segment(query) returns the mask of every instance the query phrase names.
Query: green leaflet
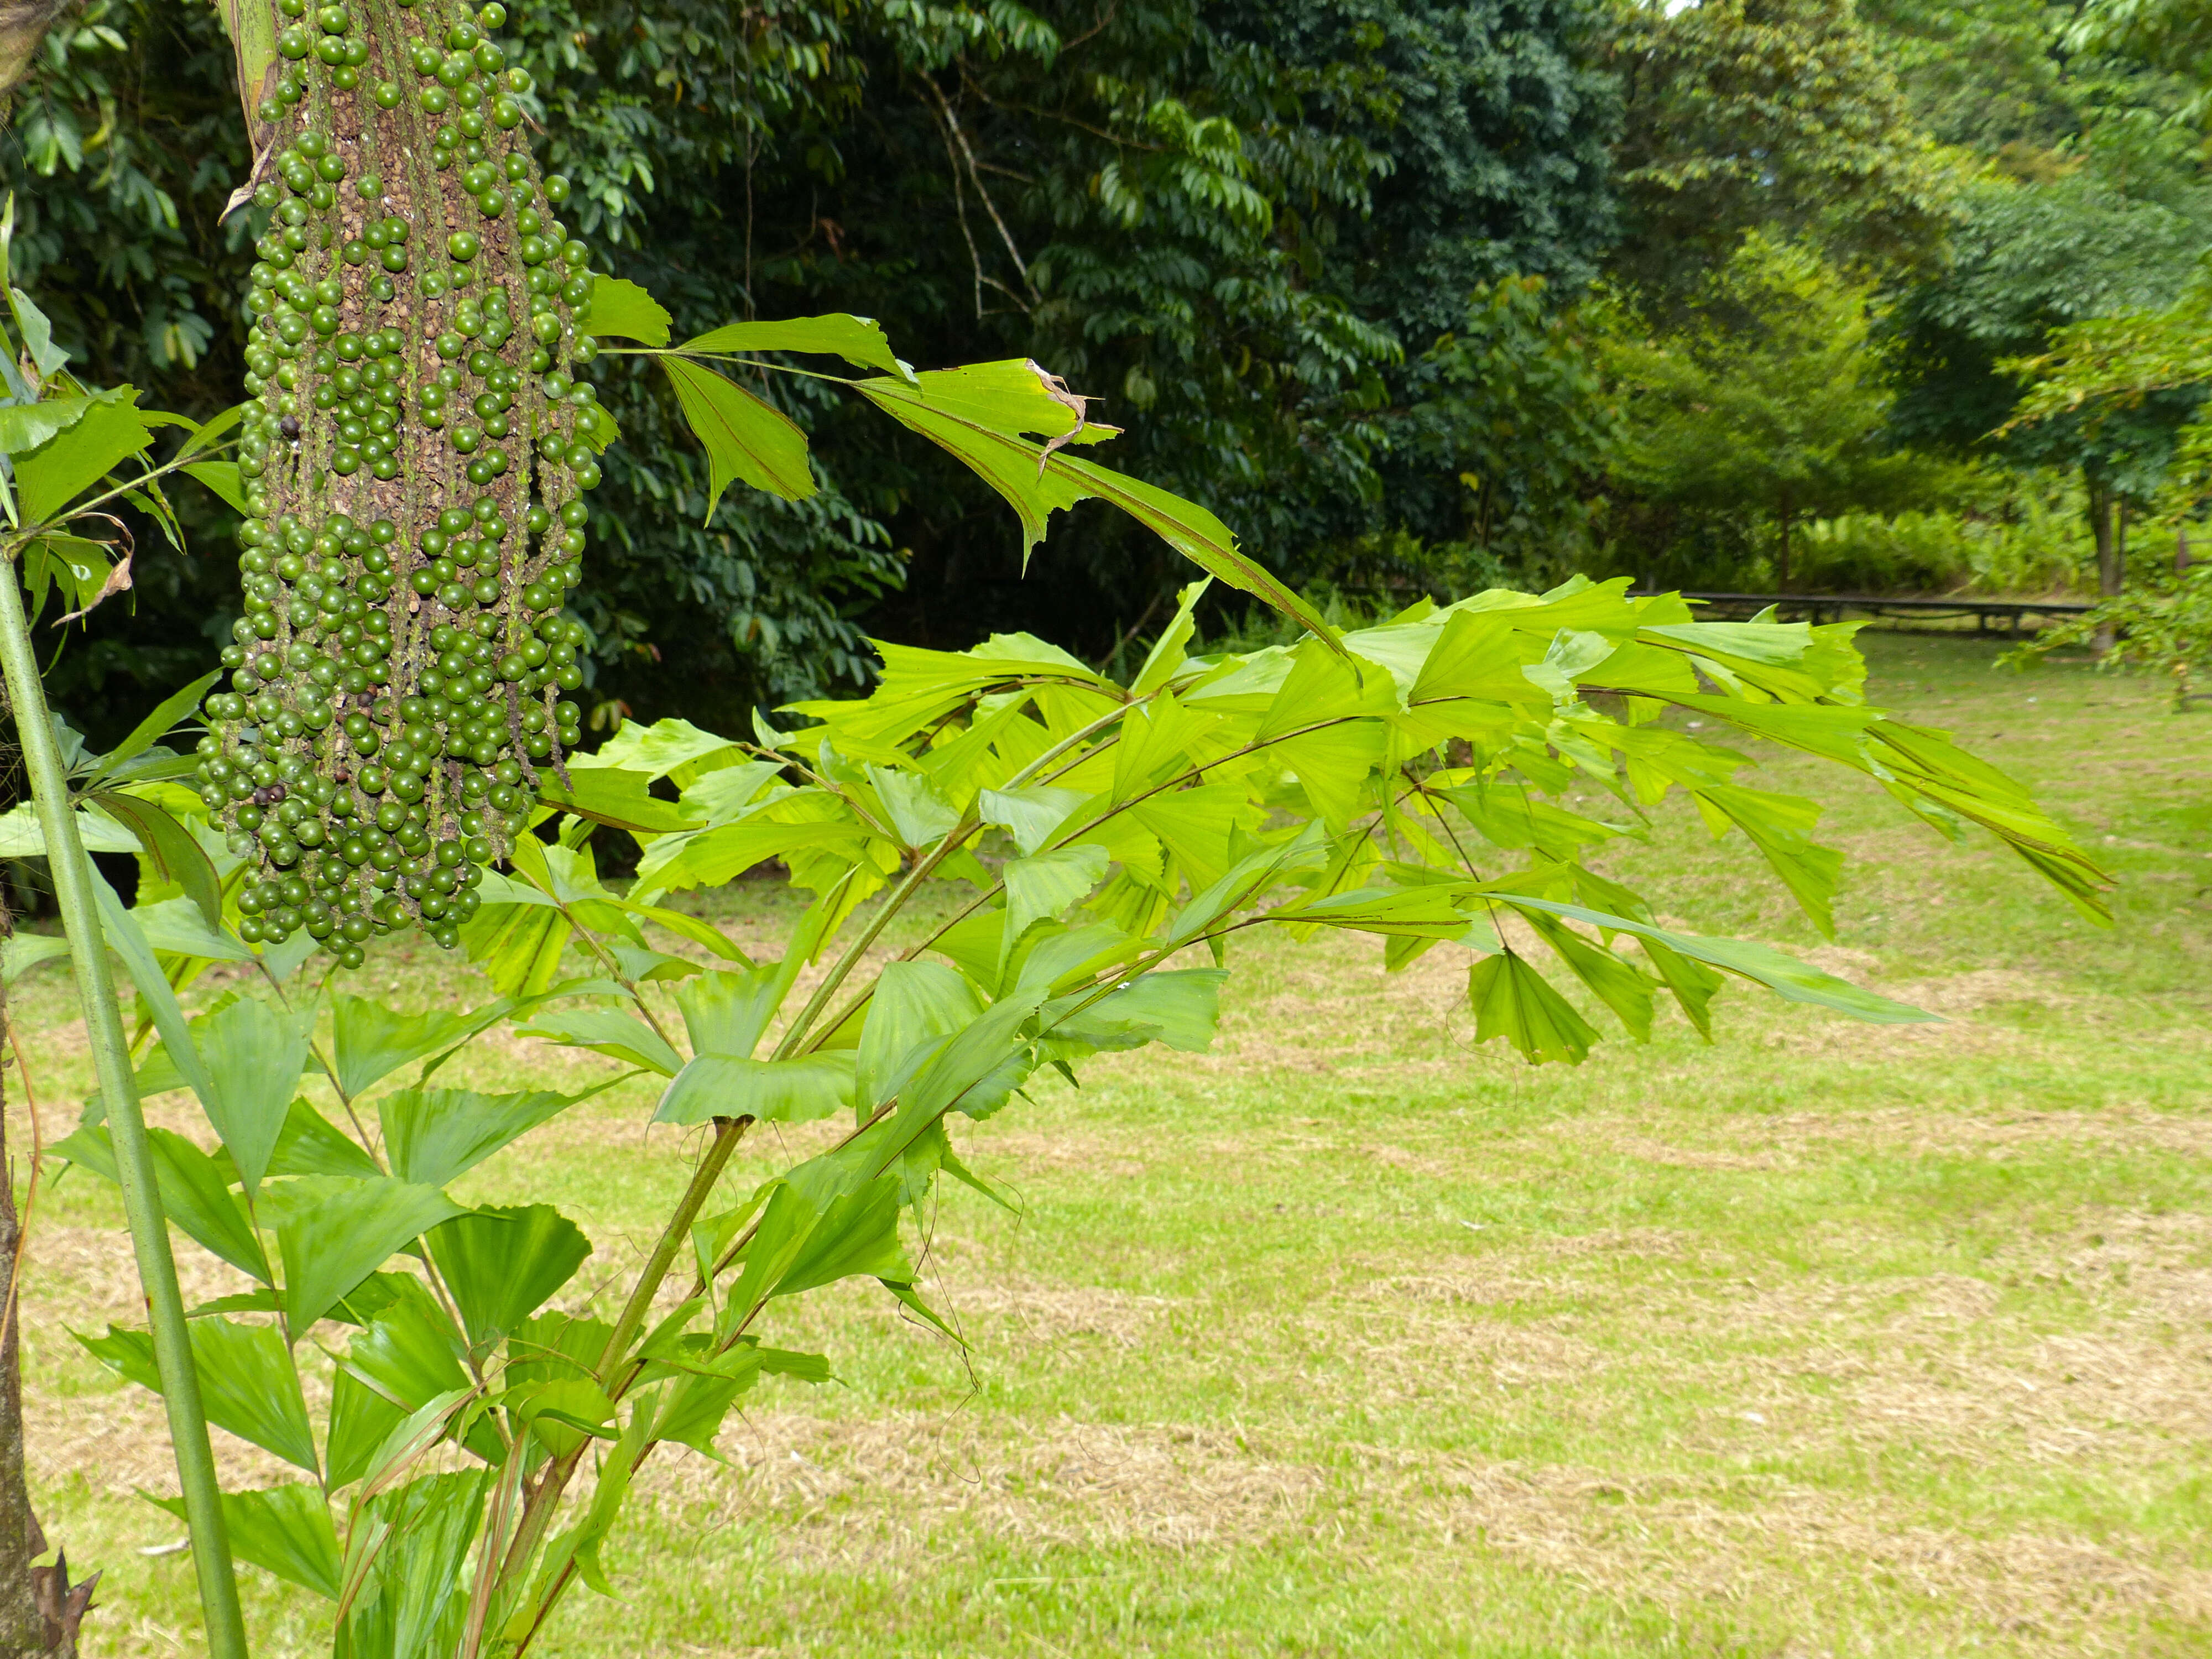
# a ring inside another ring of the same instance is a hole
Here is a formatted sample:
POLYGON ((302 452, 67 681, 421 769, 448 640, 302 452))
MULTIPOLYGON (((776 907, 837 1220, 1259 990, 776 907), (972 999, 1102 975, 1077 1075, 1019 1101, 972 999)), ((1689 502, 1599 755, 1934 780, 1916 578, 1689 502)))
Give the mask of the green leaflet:
POLYGON ((1440 790, 1483 839, 1501 850, 1534 848, 1553 859, 1572 860, 1584 849, 1626 833, 1622 828, 1588 817, 1553 805, 1529 786, 1500 782, 1474 782, 1440 790))
POLYGON ((268 1173, 276 1176, 332 1175, 374 1179, 383 1174, 382 1169, 362 1147, 315 1110, 303 1097, 293 1100, 271 1153, 268 1173))
POLYGON ((1092 497, 1108 500, 1152 530, 1203 569, 1297 619, 1332 649, 1340 649, 1334 633, 1304 599, 1240 550, 1226 526, 1204 508, 1134 479, 1030 441, 1024 434, 1039 434, 1057 442, 1089 443, 1115 430, 1079 423, 1073 410, 1051 398, 1036 366, 1018 361, 917 376, 914 386, 883 379, 858 382, 854 389, 887 414, 953 454, 1012 506, 1023 526, 1023 563, 1045 534, 1050 514, 1092 497))
POLYGON ((544 1443, 557 1456, 578 1450, 587 1440, 616 1438, 606 1426, 614 1414, 613 1402, 597 1382, 586 1376, 523 1385, 508 1392, 509 1407, 528 1425, 536 1439, 544 1443))
POLYGON ((1022 1033, 1046 998, 1047 988, 1036 987, 1005 995, 976 1019, 950 1037, 916 1073, 900 1097, 901 1103, 884 1139, 871 1150, 885 1160, 902 1153, 926 1125, 956 1109, 979 1119, 995 1111, 1029 1074, 1029 1044, 1022 1033))
MULTIPOLYGON (((191 896, 182 896, 136 907, 132 912, 148 943, 157 953, 186 958, 239 963, 252 963, 253 953, 233 934, 209 928, 198 902, 191 896)), ((167 1087, 184 1087, 182 1076, 176 1076, 167 1087)))
POLYGON ((653 922, 723 958, 746 967, 751 965, 751 958, 716 926, 701 918, 665 907, 639 902, 628 899, 617 899, 611 902, 627 913, 653 922))
POLYGON ((1382 935, 1456 940, 1469 936, 1470 918, 1458 908, 1461 883, 1440 883, 1406 888, 1364 888, 1276 907, 1266 917, 1272 921, 1316 924, 1382 935))
POLYGON ((762 1212, 739 1276, 726 1301, 726 1317, 741 1321, 768 1301, 858 1275, 912 1279, 897 1233, 900 1182, 888 1174, 820 1200, 787 1182, 777 1186, 762 1212))
POLYGON ((234 461, 198 461, 186 464, 181 471, 208 488, 232 509, 242 514, 247 512, 248 505, 239 464, 234 461))
POLYGON ((392 1174, 404 1181, 441 1188, 535 1127, 597 1091, 592 1089, 574 1094, 534 1090, 492 1097, 462 1090, 409 1089, 386 1096, 379 1102, 379 1115, 392 1174))
MULTIPOLYGON (((163 700, 124 739, 100 758, 88 781, 94 784, 112 775, 192 715, 203 696, 223 675, 219 668, 201 677, 163 700)), ((219 921, 211 918, 210 926, 219 925, 219 921)))
POLYGON ((25 526, 46 523, 129 456, 145 449, 152 441, 152 432, 136 407, 138 392, 127 385, 90 395, 84 408, 37 447, 14 455, 17 502, 25 526))
POLYGON ((772 352, 793 352, 838 356, 857 368, 875 368, 911 382, 915 379, 910 369, 894 355, 880 325, 872 319, 839 313, 769 322, 757 321, 728 324, 684 343, 678 350, 699 355, 772 352))
MULTIPOLYGON (((1717 818, 1736 825, 1752 840, 1826 938, 1834 939, 1834 928, 1831 904, 1841 869, 1842 854, 1812 842, 1811 832, 1821 812, 1818 804, 1806 799, 1729 785, 1715 785, 1693 793, 1711 823, 1717 818)), ((1717 834, 1724 823, 1714 822, 1717 834)))
POLYGON ((276 1229, 284 1272, 287 1330, 295 1341, 356 1285, 428 1229, 462 1211, 434 1188, 392 1179, 356 1180, 330 1176, 307 1176, 286 1183, 276 1229))
POLYGON ((472 1348, 505 1337, 569 1281, 592 1252, 592 1246, 576 1225, 547 1205, 514 1208, 491 1208, 454 1218, 430 1230, 424 1241, 447 1286, 472 1348))
POLYGON ((373 1527, 356 1524, 355 1537, 375 1536, 381 1545, 371 1560, 347 1563, 349 1585, 355 1595, 346 1608, 343 1650, 352 1659, 407 1659, 408 1656, 455 1653, 467 1613, 470 1549, 481 1516, 485 1474, 473 1472, 426 1476, 380 1495, 374 1502, 373 1527))
POLYGON ((652 836, 698 827, 703 820, 678 805, 650 794, 651 774, 602 765, 575 765, 569 769, 569 784, 566 787, 550 771, 538 775, 539 799, 563 811, 612 827, 652 836))
POLYGON ((540 1012, 531 1024, 518 1029, 517 1034, 600 1054, 672 1077, 683 1067, 684 1060, 659 1034, 643 1022, 614 1008, 586 1008, 540 1012))
POLYGON ((670 717, 650 723, 627 720, 597 750, 569 759, 571 771, 605 767, 640 773, 653 780, 668 775, 681 789, 716 770, 742 763, 742 751, 727 738, 706 732, 684 719, 670 717))
POLYGON ((299 1377, 280 1329, 270 1324, 243 1325, 220 1316, 191 1322, 191 1345, 204 1407, 210 1421, 314 1475, 319 1472, 299 1377))
POLYGON ((736 1400, 753 1384, 759 1374, 757 1367, 744 1376, 687 1375, 672 1384, 653 1426, 656 1438, 690 1447, 718 1462, 724 1461, 714 1444, 721 1425, 736 1400))
MULTIPOLYGON (((368 1449, 373 1451, 401 1417, 469 1383, 463 1363, 465 1346, 459 1334, 420 1281, 404 1275, 392 1286, 393 1300, 373 1315, 350 1341, 340 1369, 392 1409, 389 1419, 368 1449)), ((334 1449, 332 1462, 334 1483, 340 1459, 334 1449)))
POLYGON ((592 1376, 613 1330, 605 1322, 550 1312, 529 1319, 510 1337, 507 1346, 507 1380, 515 1384, 535 1381, 559 1381, 592 1376))
POLYGON ((602 274, 594 278, 586 313, 574 319, 579 332, 630 338, 653 347, 666 347, 672 336, 670 315, 640 284, 602 274))
POLYGON ((1006 968, 992 983, 994 996, 1033 991, 1070 992, 1096 988, 1093 983, 1100 975, 1123 966, 1142 952, 1143 945, 1110 921, 1097 921, 1073 927, 1058 921, 1044 921, 1033 926, 1006 956, 1006 968))
POLYGON ((379 1449, 408 1414, 341 1366, 333 1376, 325 1444, 325 1459, 330 1486, 334 1492, 355 1482, 366 1472, 379 1449))
MULTIPOLYGON (((208 1420, 315 1475, 320 1473, 298 1376, 283 1334, 274 1325, 240 1325, 219 1316, 192 1320, 188 1328, 208 1420)), ((127 1379, 159 1394, 161 1387, 149 1334, 111 1326, 105 1338, 76 1337, 94 1357, 127 1379)))
POLYGON ((1012 506, 1022 526, 1023 564, 1046 533, 1051 513, 1073 507, 1091 493, 1042 459, 1041 446, 1018 434, 1035 430, 1059 439, 1076 431, 1074 411, 1050 402, 1033 373, 1018 362, 920 374, 912 386, 898 379, 860 381, 854 389, 886 414, 953 455, 1012 506), (999 383, 980 390, 983 375, 999 372, 999 383), (1028 376, 1034 398, 1018 383, 1028 376), (1042 402, 1051 413, 1036 410, 1042 402))
POLYGON ((902 844, 912 849, 933 846, 957 826, 961 816, 925 775, 869 765, 866 775, 902 844))
POLYGON ((984 1007, 971 981, 943 963, 907 960, 885 966, 867 1006, 856 1059, 854 1076, 855 1105, 865 1116, 897 1093, 922 1059, 945 1037, 975 1021, 984 1007))
POLYGON ((1533 967, 1509 950, 1481 959, 1470 969, 1469 998, 1477 1018, 1477 1042, 1504 1037, 1534 1065, 1556 1060, 1578 1065, 1599 1036, 1533 967))
POLYGON ((1005 958, 1035 921, 1056 917, 1089 895, 1106 876, 1109 859, 1103 848, 1087 845, 1060 848, 1009 861, 1000 872, 1006 892, 1006 919, 1001 945, 1000 972, 1004 970, 1005 958))
POLYGON ((702 975, 684 983, 675 994, 695 1055, 750 1056, 787 993, 792 978, 780 963, 767 963, 742 971, 718 970, 702 975))
POLYGON ((1182 1052, 1203 1052, 1211 1046, 1218 1019, 1219 988, 1230 975, 1222 969, 1156 970, 1137 977, 1085 1009, 1051 1024, 1052 1037, 1101 1050, 1132 1048, 1156 1041, 1182 1052))
POLYGON ((633 895, 648 898, 680 888, 721 885, 768 860, 816 850, 856 860, 876 836, 866 827, 851 822, 779 823, 752 819, 690 834, 657 840, 640 864, 633 895))
POLYGON ((1183 650, 1195 633, 1194 609, 1212 584, 1210 575, 1188 584, 1179 591, 1177 610, 1167 628, 1152 646, 1129 687, 1133 695, 1148 695, 1172 683, 1187 658, 1183 650))
POLYGON ((231 1157, 250 1197, 260 1182, 287 1120, 301 1074, 308 1063, 309 1036, 300 1023, 257 1000, 240 996, 193 1024, 198 1052, 209 1077, 210 1090, 202 1095, 207 1115, 231 1157))
POLYGON ((754 760, 727 766, 717 766, 683 786, 681 803, 685 811, 702 817, 708 828, 718 827, 745 815, 748 809, 776 798, 787 786, 770 789, 779 780, 782 767, 776 762, 754 760))
POLYGON ((1678 933, 1639 921, 1571 904, 1502 892, 1495 895, 1498 902, 1525 911, 1540 911, 1656 942, 1682 957, 1751 979, 1787 1000, 1826 1007, 1871 1024, 1928 1023, 1941 1018, 1869 992, 1766 946, 1751 942, 1709 939, 1678 933))
POLYGON ((66 957, 70 949, 65 937, 19 932, 0 943, 0 980, 11 986, 21 975, 44 962, 66 957))
POLYGON ((131 913, 125 909, 112 887, 94 868, 92 876, 95 901, 100 910, 102 933, 109 946, 119 955, 176 1070, 207 1107, 214 1098, 216 1090, 201 1058, 174 991, 155 960, 146 935, 131 913))
POLYGON ((494 988, 503 997, 529 997, 546 992, 558 977, 561 956, 574 929, 568 918, 550 904, 522 902, 496 903, 487 901, 462 927, 462 942, 471 961, 481 963, 494 988))
POLYGON ((1194 890, 1209 886, 1224 875, 1237 854, 1239 833, 1252 827, 1258 816, 1244 785, 1218 782, 1164 792, 1139 799, 1130 808, 1130 816, 1171 852, 1194 890))
POLYGON ((8 289, 8 301, 21 334, 27 356, 41 378, 50 378, 67 363, 70 354, 53 343, 51 321, 22 289, 10 285, 8 289))
MULTIPOLYGON (((232 1547, 238 1558, 335 1602, 340 1595, 343 1563, 325 1499, 318 1487, 305 1482, 271 1488, 222 1494, 223 1515, 232 1547)), ((180 1520, 186 1517, 183 1498, 155 1498, 149 1500, 180 1520)))
POLYGON ((714 370, 680 357, 666 356, 659 359, 675 389, 684 418, 708 453, 710 477, 706 517, 709 520, 723 491, 733 479, 789 501, 812 495, 817 486, 808 461, 805 434, 790 418, 714 370))
POLYGON ((434 1010, 414 1015, 386 1006, 368 998, 339 991, 332 994, 334 1080, 345 1097, 357 1098, 386 1077, 414 1060, 453 1048, 495 1024, 514 1009, 514 1001, 504 1000, 472 1011, 456 1013, 434 1010))
POLYGON ((81 420, 94 405, 95 398, 84 394, 69 394, 28 403, 13 403, 0 407, 0 453, 15 457, 33 451, 81 420))
POLYGON ((1300 623, 1332 651, 1343 651, 1336 633, 1304 599, 1241 550, 1233 534, 1210 511, 1153 486, 1074 457, 1054 456, 1050 464, 1088 486, 1086 492, 1119 506, 1212 576, 1255 596, 1300 623))
POLYGON ((1581 981, 1593 992, 1615 1013, 1632 1036, 1641 1042, 1650 1039, 1653 1009, 1652 982, 1617 954, 1575 933, 1556 918, 1532 909, 1522 913, 1532 927, 1581 981))
POLYGON ((653 1121, 692 1125, 716 1118, 748 1118, 764 1122, 804 1122, 828 1116, 853 1100, 854 1055, 848 1049, 781 1060, 759 1060, 716 1053, 702 1053, 683 1066, 662 1096, 653 1121))
POLYGON ((1033 856, 1087 798, 1081 793, 1052 787, 1033 785, 1011 790, 984 789, 979 798, 978 812, 983 822, 1006 827, 1025 858, 1033 856))
MULTIPOLYGON (((191 1142, 169 1130, 152 1127, 148 1132, 160 1199, 167 1218, 196 1243, 264 1284, 273 1282, 264 1252, 242 1203, 230 1192, 232 1173, 191 1142)), ((112 1183, 118 1179, 110 1133, 106 1126, 85 1126, 48 1149, 51 1152, 91 1170, 112 1183)))

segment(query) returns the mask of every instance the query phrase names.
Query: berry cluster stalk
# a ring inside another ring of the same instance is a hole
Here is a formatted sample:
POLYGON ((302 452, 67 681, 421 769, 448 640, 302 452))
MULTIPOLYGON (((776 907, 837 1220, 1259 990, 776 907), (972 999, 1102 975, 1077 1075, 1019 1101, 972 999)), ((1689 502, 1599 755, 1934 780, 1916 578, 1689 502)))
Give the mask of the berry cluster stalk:
POLYGON ((529 82, 493 37, 506 16, 496 3, 473 12, 449 0, 356 0, 350 4, 279 0, 278 67, 258 113, 272 136, 253 199, 267 223, 257 242, 241 459, 249 516, 240 532, 245 605, 223 656, 231 686, 210 696, 198 782, 234 851, 256 861, 240 896, 245 939, 278 944, 301 928, 354 967, 370 938, 415 926, 449 947, 476 907, 482 867, 506 853, 534 801, 538 776, 578 742, 580 625, 559 607, 581 574, 586 506, 610 426, 579 372, 596 349, 574 323, 592 293, 586 252, 557 217, 567 181, 539 176, 521 125, 529 82))

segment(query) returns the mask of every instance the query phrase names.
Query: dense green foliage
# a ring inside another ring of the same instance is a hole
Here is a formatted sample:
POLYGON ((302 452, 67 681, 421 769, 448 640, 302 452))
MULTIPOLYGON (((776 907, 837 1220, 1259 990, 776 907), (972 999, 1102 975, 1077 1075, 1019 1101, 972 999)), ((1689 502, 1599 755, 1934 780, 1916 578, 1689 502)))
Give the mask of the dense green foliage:
POLYGON ((1948 481, 1940 464, 1884 442, 1890 399, 1881 382, 1881 362, 1869 339, 1866 298, 1806 248, 1753 236, 1685 307, 1686 322, 1661 341, 1625 343, 1615 348, 1615 372, 1633 396, 1618 470, 1654 510, 1685 514, 1708 536, 1731 538, 1748 549, 1770 548, 1773 586, 1793 592, 1792 541, 1805 522, 1851 514, 1900 512, 1943 503, 1948 481))
MULTIPOLYGON (((1827 492, 1804 535, 1832 549, 1884 544, 1883 534, 1833 532, 1821 510, 1904 508, 1952 526, 1919 545, 1956 549, 2049 523, 2053 477, 2072 477, 2080 530, 2028 562, 2047 575, 2115 564, 2125 524, 2154 512, 2190 386, 2100 416, 2001 429, 2052 328, 2172 297, 2212 233, 2196 143, 2194 39, 2158 5, 1896 0, 1729 0, 1676 9, 1635 0, 1491 0, 1456 8, 1376 0, 968 7, 891 1, 779 9, 731 27, 722 8, 563 0, 515 19, 513 47, 539 84, 540 161, 577 182, 577 230, 671 306, 679 337, 727 319, 842 310, 881 319, 921 364, 1030 356, 1127 428, 1130 470, 1209 505, 1290 581, 1368 604, 1589 569, 1732 586, 1779 580, 1780 517, 1711 509, 1697 447, 1635 428, 1636 364, 1760 356, 1779 319, 1715 303, 1746 236, 1800 250, 1857 302, 1881 374, 1853 379, 1852 422, 1883 416, 1856 452, 1871 468, 1887 447, 1975 460, 1979 474, 1900 465, 1905 495, 1827 492)), ((582 702, 602 733, 627 709, 768 705, 868 678, 864 634, 954 645, 1012 626, 1050 632, 1097 662, 1140 647, 1164 616, 1177 575, 1164 551, 1100 507, 1073 511, 1057 560, 1030 574, 994 500, 917 437, 885 438, 866 414, 788 375, 749 381, 815 434, 815 495, 719 499, 658 376, 615 367, 602 380, 628 444, 610 456, 590 531, 598 555, 575 605, 592 631, 582 702)), ((49 45, 15 110, 19 269, 87 372, 204 416, 223 405, 241 368, 235 293, 255 225, 217 216, 249 158, 215 20, 174 0, 99 0, 49 45)), ((105 615, 64 655, 57 695, 99 731, 118 725, 129 690, 182 672, 228 587, 225 516, 204 508, 186 524, 213 558, 145 562, 136 616, 105 615)), ((1904 560, 1797 565, 1846 585, 1995 581, 1964 556, 1904 560)), ((1826 418, 1810 391, 1774 431, 1826 418)))
POLYGON ((1752 233, 1803 240, 1838 262, 1861 270, 1919 263, 1936 251, 1948 216, 1949 187, 1881 55, 1881 44, 1861 27, 1850 6, 1832 0, 1711 0, 1687 8, 1632 5, 1611 48, 1628 94, 1628 125, 1619 157, 1629 224, 1615 263, 1643 290, 1668 299, 1686 296, 1752 233))

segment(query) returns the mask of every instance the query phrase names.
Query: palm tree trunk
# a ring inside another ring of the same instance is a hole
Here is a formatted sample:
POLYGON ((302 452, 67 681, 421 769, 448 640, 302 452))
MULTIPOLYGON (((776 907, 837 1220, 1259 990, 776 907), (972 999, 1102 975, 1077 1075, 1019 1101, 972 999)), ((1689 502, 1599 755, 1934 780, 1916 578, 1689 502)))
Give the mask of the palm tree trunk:
MULTIPOLYGON (((51 1567, 33 1565, 49 1547, 31 1505, 26 1483, 18 1322, 13 1297, 1 1286, 0 1297, 6 1297, 3 1325, 0 1325, 0 1659, 73 1659, 77 1652, 77 1629, 99 1575, 72 1588, 64 1556, 51 1567)), ((6 1150, 4 1099, 0 1097, 0 1268, 9 1286, 16 1282, 15 1264, 23 1243, 6 1150)), ((12 932, 12 921, 0 903, 0 939, 12 932)), ((6 1021, 4 991, 0 991, 0 1028, 6 1021)))

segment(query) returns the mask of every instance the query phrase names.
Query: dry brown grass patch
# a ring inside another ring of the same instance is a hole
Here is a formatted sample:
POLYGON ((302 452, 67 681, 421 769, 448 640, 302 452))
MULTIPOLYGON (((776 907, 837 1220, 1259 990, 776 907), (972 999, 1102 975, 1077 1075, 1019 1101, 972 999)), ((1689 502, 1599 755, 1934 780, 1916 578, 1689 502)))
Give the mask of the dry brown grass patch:
POLYGON ((651 1467, 638 1488, 661 1506, 708 1511, 717 1522, 773 1526, 792 1555, 850 1559, 872 1555, 872 1540, 887 1532, 924 1534, 956 1522, 1031 1544, 1089 1547, 1134 1542, 1170 1549, 1257 1541, 1297 1522, 1322 1486, 1318 1471, 1255 1455, 1236 1433, 1171 1425, 1103 1425, 1067 1420, 993 1435, 963 1415, 943 1420, 905 1412, 866 1420, 824 1420, 793 1413, 762 1411, 732 1421, 719 1440, 728 1469, 689 1454, 651 1467))

